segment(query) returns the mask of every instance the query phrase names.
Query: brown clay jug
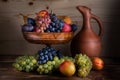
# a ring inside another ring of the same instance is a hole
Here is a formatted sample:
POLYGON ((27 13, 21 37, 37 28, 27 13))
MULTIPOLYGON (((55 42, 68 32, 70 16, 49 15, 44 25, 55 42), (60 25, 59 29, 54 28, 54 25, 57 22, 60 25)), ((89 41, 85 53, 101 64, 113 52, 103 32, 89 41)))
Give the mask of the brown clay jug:
POLYGON ((82 53, 83 53, 89 56, 90 57, 96 57, 94 56, 98 57, 100 55, 102 47, 101 44, 102 46, 101 42, 101 38, 103 34, 103 28, 102 23, 99 17, 98 17, 91 13, 91 9, 85 6, 79 6, 75 7, 79 10, 80 13, 81 11, 83 18, 83 26, 82 28, 73 39, 71 43, 71 53, 74 58, 75 54, 82 53), (95 19, 97 22, 99 26, 100 30, 99 29, 99 34, 96 34, 93 30, 91 26, 91 19, 95 19))

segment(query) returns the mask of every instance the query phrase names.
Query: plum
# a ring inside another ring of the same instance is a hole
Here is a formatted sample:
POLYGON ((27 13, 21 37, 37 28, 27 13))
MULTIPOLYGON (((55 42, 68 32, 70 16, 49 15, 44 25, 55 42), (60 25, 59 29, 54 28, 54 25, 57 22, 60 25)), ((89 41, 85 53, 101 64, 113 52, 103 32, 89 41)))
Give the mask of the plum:
POLYGON ((34 29, 35 27, 30 24, 24 24, 26 25, 22 25, 22 32, 30 32, 34 31, 34 29))

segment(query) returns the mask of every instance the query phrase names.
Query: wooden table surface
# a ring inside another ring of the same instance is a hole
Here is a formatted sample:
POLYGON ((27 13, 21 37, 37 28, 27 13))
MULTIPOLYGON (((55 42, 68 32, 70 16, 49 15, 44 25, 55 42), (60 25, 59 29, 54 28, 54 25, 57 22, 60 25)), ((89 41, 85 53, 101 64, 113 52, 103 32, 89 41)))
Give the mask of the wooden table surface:
MULTIPOLYGON (((87 78, 82 78, 75 76, 69 77, 65 77, 59 74, 49 75, 40 75, 36 73, 31 73, 33 72, 29 73, 25 72, 20 72, 16 70, 12 67, 12 64, 15 60, 16 56, 0 56, 0 80, 120 80, 120 64, 112 62, 107 63, 102 71, 94 71, 92 70, 89 75, 90 76, 85 77, 87 78)), ((108 61, 107 59, 106 61, 108 61)))

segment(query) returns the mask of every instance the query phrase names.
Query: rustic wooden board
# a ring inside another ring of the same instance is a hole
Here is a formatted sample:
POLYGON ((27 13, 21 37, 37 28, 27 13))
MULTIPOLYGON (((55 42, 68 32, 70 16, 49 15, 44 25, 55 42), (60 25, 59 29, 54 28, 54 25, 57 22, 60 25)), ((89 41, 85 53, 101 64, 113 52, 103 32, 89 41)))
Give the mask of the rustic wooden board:
POLYGON ((38 80, 38 79, 43 80, 119 80, 120 78, 119 76, 120 72, 120 65, 118 64, 113 64, 111 61, 111 64, 106 64, 104 68, 104 70, 100 71, 96 71, 92 70, 89 75, 85 78, 82 78, 78 77, 75 75, 71 77, 66 77, 62 75, 59 73, 55 73, 51 75, 39 75, 38 73, 34 72, 29 72, 31 73, 16 71, 18 70, 14 69, 12 65, 15 60, 15 58, 18 56, 0 56, 0 80, 33 80, 37 79, 38 80))

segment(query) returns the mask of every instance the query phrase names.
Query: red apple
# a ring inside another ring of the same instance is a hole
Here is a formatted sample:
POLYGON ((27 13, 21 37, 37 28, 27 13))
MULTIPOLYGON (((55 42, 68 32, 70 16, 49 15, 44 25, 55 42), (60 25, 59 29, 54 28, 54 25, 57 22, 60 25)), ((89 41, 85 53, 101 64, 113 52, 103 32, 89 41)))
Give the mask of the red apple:
POLYGON ((72 30, 71 26, 69 25, 70 24, 64 23, 64 25, 62 29, 62 32, 71 32, 72 30))
POLYGON ((75 71, 76 71, 75 64, 71 61, 63 61, 65 62, 61 63, 59 69, 62 74, 69 77, 70 76, 74 75, 75 71))
POLYGON ((104 66, 104 62, 101 58, 97 57, 94 57, 92 60, 93 65, 93 69, 98 70, 102 70, 104 66))

